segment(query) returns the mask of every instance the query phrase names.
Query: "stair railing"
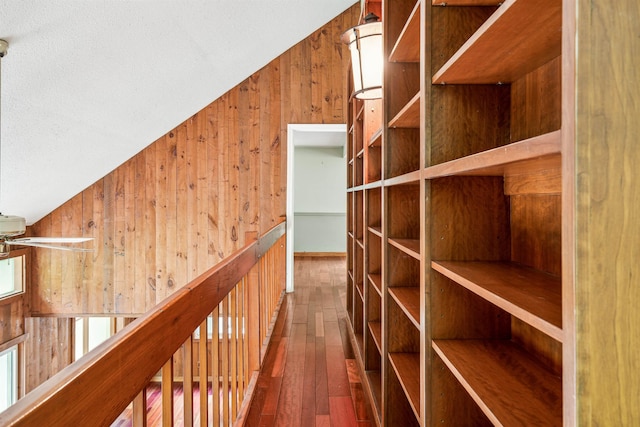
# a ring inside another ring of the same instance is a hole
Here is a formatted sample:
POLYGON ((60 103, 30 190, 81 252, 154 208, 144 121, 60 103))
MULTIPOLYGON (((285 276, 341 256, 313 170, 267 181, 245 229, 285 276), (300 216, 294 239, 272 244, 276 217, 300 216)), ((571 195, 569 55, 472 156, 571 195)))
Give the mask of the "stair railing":
POLYGON ((171 427, 174 423, 186 426, 199 425, 230 426, 246 412, 251 393, 265 350, 267 340, 285 287, 285 223, 283 222, 195 279, 80 359, 65 368, 0 414, 0 426, 108 426, 121 416, 130 417, 133 426, 161 425, 171 427), (147 413, 147 385, 161 371, 162 406, 158 413, 147 413), (177 359, 181 359, 183 400, 182 405, 174 405, 175 365, 177 359), (178 418, 174 410, 176 406, 181 408, 182 416, 178 418), (198 383, 198 392, 194 393, 194 383, 198 383), (200 403, 194 405, 194 394, 200 403))

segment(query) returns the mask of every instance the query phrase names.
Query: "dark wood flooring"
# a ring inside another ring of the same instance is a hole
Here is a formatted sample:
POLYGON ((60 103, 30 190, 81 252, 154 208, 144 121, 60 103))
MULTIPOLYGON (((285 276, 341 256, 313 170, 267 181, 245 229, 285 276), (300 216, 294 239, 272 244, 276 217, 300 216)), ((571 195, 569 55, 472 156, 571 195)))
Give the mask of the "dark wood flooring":
POLYGON ((295 257, 295 292, 286 295, 279 313, 264 364, 255 388, 254 398, 247 417, 246 426, 286 426, 290 427, 303 426, 363 427, 372 425, 369 408, 362 385, 348 333, 345 305, 345 259, 334 257, 321 258, 309 257, 295 257))

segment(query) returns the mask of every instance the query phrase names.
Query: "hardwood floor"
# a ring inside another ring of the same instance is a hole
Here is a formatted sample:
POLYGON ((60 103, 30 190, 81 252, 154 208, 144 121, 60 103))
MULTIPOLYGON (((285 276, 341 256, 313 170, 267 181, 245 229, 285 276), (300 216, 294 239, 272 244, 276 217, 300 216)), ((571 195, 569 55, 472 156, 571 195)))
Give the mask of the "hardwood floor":
POLYGON ((295 292, 285 296, 274 330, 270 345, 256 387, 254 397, 245 426, 286 426, 290 427, 303 426, 363 427, 372 425, 369 406, 365 396, 347 329, 347 315, 345 309, 345 259, 338 257, 317 258, 313 257, 295 257, 295 292))

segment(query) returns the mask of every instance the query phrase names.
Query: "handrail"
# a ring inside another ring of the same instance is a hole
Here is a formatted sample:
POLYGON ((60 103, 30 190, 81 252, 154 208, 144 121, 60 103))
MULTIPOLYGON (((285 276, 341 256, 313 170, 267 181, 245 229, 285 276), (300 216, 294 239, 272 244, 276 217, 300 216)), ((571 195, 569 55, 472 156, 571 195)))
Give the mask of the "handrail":
POLYGON ((33 426, 37 425, 58 426, 109 425, 149 382, 168 360, 236 284, 285 232, 285 223, 281 222, 259 239, 249 244, 183 287, 82 358, 68 366, 0 414, 0 426, 33 426))

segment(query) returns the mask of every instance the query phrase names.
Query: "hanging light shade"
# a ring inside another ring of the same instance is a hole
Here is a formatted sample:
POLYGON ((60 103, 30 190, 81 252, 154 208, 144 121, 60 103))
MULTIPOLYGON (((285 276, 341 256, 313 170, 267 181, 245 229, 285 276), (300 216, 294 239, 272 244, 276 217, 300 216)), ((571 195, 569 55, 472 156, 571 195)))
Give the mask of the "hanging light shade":
POLYGON ((371 13, 365 17, 365 23, 354 27, 348 30, 343 34, 342 39, 349 46, 351 54, 354 87, 354 91, 352 95, 359 99, 377 99, 382 97, 382 78, 383 74, 382 45, 382 23, 378 22, 378 18, 375 14, 371 13))

